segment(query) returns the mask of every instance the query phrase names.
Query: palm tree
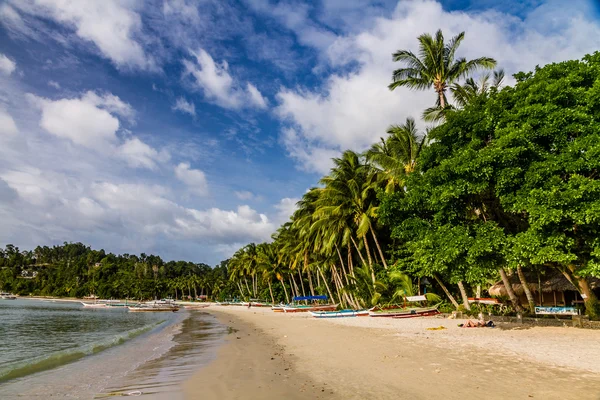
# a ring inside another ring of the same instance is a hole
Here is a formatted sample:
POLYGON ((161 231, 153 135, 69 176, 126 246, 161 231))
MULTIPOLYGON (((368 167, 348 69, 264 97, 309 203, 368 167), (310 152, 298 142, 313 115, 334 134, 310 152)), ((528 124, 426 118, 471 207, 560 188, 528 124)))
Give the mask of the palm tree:
POLYGON ((403 125, 393 125, 388 128, 387 132, 389 136, 385 139, 381 137, 381 142, 374 144, 365 154, 367 160, 374 169, 376 174, 375 179, 384 183, 386 192, 392 192, 399 186, 403 185, 404 180, 407 175, 415 170, 417 159, 421 151, 427 144, 427 134, 419 132, 413 117, 409 117, 403 125))
POLYGON ((456 82, 451 85, 450 90, 458 107, 463 108, 477 98, 492 91, 498 90, 502 85, 505 75, 503 70, 493 71, 493 78, 489 73, 482 76, 479 81, 475 81, 472 77, 467 78, 464 84, 456 82))
POLYGON ((437 94, 436 107, 426 110, 423 117, 438 117, 441 115, 432 113, 437 110, 446 110, 448 103, 445 92, 451 84, 471 74, 479 69, 493 69, 496 65, 496 61, 489 57, 481 57, 470 61, 463 58, 455 59, 456 52, 466 34, 462 32, 445 44, 442 31, 438 30, 434 37, 426 33, 419 36, 419 56, 408 50, 399 50, 393 53, 393 62, 403 62, 405 66, 394 71, 392 77, 392 83, 387 87, 391 90, 404 86, 419 90, 426 90, 432 87, 437 94))

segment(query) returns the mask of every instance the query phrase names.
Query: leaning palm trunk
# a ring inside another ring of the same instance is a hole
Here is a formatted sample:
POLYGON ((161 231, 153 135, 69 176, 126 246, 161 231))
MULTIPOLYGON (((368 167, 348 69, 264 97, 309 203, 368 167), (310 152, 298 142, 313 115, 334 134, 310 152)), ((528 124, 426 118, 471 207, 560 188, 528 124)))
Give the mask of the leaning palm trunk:
POLYGON ((470 311, 470 305, 468 301, 468 297, 465 289, 464 284, 462 281, 459 281, 458 284, 463 302, 464 307, 465 309, 470 311))
POLYGON ((302 292, 303 296, 306 296, 305 289, 303 281, 303 279, 300 268, 298 268, 298 272, 299 278, 301 285, 302 292))
POLYGON ((458 303, 454 297, 449 291, 442 281, 436 276, 438 275, 433 275, 434 278, 438 284, 440 286, 447 296, 456 309, 460 308, 458 303))
POLYGON ((289 274, 288 276, 288 281, 290 285, 291 290, 292 298, 297 296, 297 292, 294 289, 294 284, 292 284, 293 277, 292 279, 289 274))
POLYGON ((311 296, 315 296, 314 289, 311 273, 309 269, 306 269, 309 283, 309 287, 311 295, 311 296))
POLYGON ((346 304, 350 306, 355 307, 355 305, 351 298, 348 294, 344 289, 344 285, 343 283, 340 275, 335 267, 336 266, 332 266, 332 269, 335 273, 335 278, 337 281, 339 289, 338 290, 338 297, 340 297, 339 294, 340 291, 342 295, 346 304))
POLYGON ((252 293, 249 287, 248 282, 246 277, 244 277, 245 284, 248 291, 248 297, 250 297, 252 293))
POLYGON ((502 280, 515 311, 520 312, 524 311, 517 296, 516 295, 505 271, 504 268, 499 268, 499 272, 502 280))
POLYGON ((338 281, 336 272, 333 266, 331 268, 332 277, 334 285, 335 285, 338 302, 339 303, 343 305, 344 302, 342 301, 340 285, 338 281))
POLYGON ((239 281, 236 281, 237 284, 240 292, 240 296, 243 298, 244 296, 243 287, 239 281))
POLYGON ((340 260, 341 265, 343 274, 345 279, 346 285, 350 285, 349 284, 348 278, 344 263, 343 258, 338 246, 336 243, 335 247, 340 260))
POLYGON ((347 242, 348 263, 348 266, 350 274, 354 277, 354 272, 352 259, 352 255, 350 242, 347 242))
POLYGON ((369 224, 370 230, 374 240, 384 267, 387 270, 388 267, 384 256, 379 243, 376 234, 370 222, 369 224))
POLYGON ((520 265, 518 265, 517 268, 517 273, 524 290, 526 296, 528 301, 530 313, 534 313, 535 309, 535 301, 524 274, 520 265))
POLYGON ((600 302, 595 294, 592 290, 587 280, 583 277, 576 275, 576 267, 573 265, 568 265, 568 271, 561 271, 571 282, 577 289, 584 300, 584 302, 586 309, 586 313, 590 318, 592 320, 600 320, 600 302))
POLYGON ((328 293, 331 299, 333 299, 333 296, 326 279, 322 271, 318 265, 317 268, 317 269, 321 276, 323 280, 326 287, 328 293))
POLYGON ((368 241, 366 235, 362 237, 365 245, 365 249, 367 254, 367 257, 369 262, 369 266, 371 273, 373 284, 375 284, 376 280, 374 272, 374 269, 370 252, 370 250, 368 245, 368 241))
POLYGON ((274 295, 273 296, 272 286, 270 280, 268 282, 269 292, 270 290, 270 295, 272 300, 272 304, 275 304, 274 295))
POLYGON ((353 237, 351 237, 351 240, 354 246, 357 253, 358 253, 359 257, 364 265, 367 265, 367 263, 359 249, 359 248, 353 237))
POLYGON ((283 280, 283 278, 282 278, 278 280, 280 281, 280 282, 283 287, 286 299, 286 303, 288 304, 290 303, 289 296, 287 290, 287 289, 283 280))

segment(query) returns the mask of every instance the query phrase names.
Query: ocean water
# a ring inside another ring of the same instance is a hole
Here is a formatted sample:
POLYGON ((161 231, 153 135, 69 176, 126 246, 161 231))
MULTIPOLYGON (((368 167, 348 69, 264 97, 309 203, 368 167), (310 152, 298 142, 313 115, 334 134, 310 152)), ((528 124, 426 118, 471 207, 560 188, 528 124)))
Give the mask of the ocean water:
POLYGON ((97 399, 116 396, 138 396, 147 399, 182 399, 181 383, 196 370, 211 360, 227 329, 209 314, 197 311, 191 312, 181 310, 176 313, 130 313, 125 309, 84 309, 80 304, 22 299, 14 301, 0 301, 0 399, 41 399, 52 398, 97 399))

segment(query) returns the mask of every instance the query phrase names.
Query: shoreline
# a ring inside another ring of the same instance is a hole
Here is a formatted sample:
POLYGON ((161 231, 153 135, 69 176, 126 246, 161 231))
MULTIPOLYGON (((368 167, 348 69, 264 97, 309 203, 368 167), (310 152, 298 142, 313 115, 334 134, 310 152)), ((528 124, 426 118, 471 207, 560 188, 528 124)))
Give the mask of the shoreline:
POLYGON ((548 328, 540 327, 505 329, 508 325, 492 328, 457 328, 459 321, 433 318, 382 321, 366 317, 320 320, 303 314, 291 315, 274 313, 270 310, 217 307, 212 307, 206 310, 228 326, 240 327, 245 336, 230 336, 214 361, 196 373, 185 385, 186 399, 285 398, 268 390, 262 395, 254 395, 256 388, 273 387, 277 390, 288 390, 292 398, 310 398, 303 383, 316 390, 315 398, 347 399, 386 398, 426 399, 433 398, 460 399, 482 397, 487 399, 528 398, 561 399, 565 398, 596 399, 600 396, 600 365, 596 362, 600 357, 600 336, 597 331, 568 328, 548 328), (277 363, 286 365, 296 379, 291 382, 284 376, 274 381, 271 377, 280 367, 277 363), (426 328, 445 326, 445 330, 431 331, 426 328), (259 349, 270 350, 263 358, 259 349), (277 360, 269 360, 277 352, 277 360), (263 375, 259 371, 271 371, 263 375))

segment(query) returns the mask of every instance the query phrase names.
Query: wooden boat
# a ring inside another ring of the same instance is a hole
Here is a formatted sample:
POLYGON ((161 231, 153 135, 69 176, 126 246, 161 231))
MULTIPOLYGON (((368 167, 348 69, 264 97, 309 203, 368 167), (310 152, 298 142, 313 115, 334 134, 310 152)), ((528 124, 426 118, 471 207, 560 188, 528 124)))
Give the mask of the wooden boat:
POLYGON ((272 306, 271 309, 272 311, 277 312, 284 312, 283 307, 284 309, 285 305, 283 305, 279 304, 281 305, 272 306))
POLYGON ((439 314, 439 311, 434 307, 430 307, 428 308, 404 308, 382 309, 377 310, 371 309, 369 312, 369 316, 374 317, 381 317, 404 318, 408 318, 428 316, 439 314))
POLYGON ((337 318, 350 317, 369 316, 369 310, 341 310, 339 311, 310 311, 311 315, 316 318, 337 318))
POLYGON ((468 300, 469 303, 482 304, 493 304, 491 305, 501 304, 499 300, 494 298, 483 298, 473 297, 469 297, 468 300))
POLYGON ((106 308, 108 307, 106 303, 92 303, 80 302, 84 307, 85 308, 106 308))
POLYGON ((286 313, 302 312, 317 311, 336 311, 338 304, 330 304, 320 305, 316 304, 314 305, 304 305, 284 306, 282 310, 286 313))
POLYGON ((0 299, 5 300, 16 300, 17 298, 16 296, 10 293, 9 293, 4 292, 0 293, 0 299))
POLYGON ((157 305, 150 304, 141 304, 141 303, 134 306, 127 306, 128 312, 175 312, 179 310, 179 307, 174 305, 168 304, 155 304, 157 305))

